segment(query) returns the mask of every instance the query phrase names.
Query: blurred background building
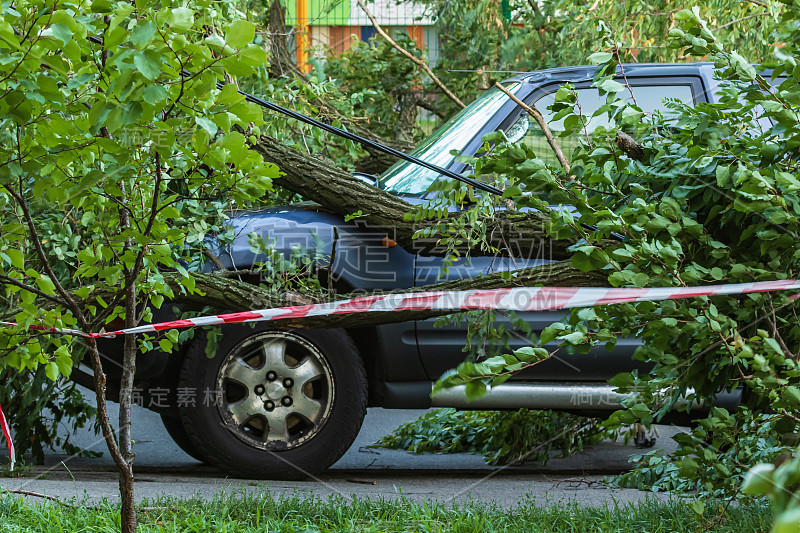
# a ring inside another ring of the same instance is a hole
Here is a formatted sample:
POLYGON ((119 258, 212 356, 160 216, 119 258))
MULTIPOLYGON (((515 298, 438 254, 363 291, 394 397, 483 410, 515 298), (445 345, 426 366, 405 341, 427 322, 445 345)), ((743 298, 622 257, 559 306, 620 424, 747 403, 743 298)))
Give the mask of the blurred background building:
MULTIPOLYGON (((298 65, 305 67, 312 56, 323 57, 326 52, 340 53, 349 49, 354 41, 362 41, 367 42, 376 35, 376 30, 356 0, 286 0, 287 27, 294 28, 294 42, 290 43, 289 49, 295 49, 298 65)), ((415 41, 418 48, 427 50, 429 64, 435 65, 438 53, 438 36, 434 21, 424 4, 411 1, 385 0, 375 0, 365 3, 380 25, 390 36, 397 37, 405 34, 415 41)))

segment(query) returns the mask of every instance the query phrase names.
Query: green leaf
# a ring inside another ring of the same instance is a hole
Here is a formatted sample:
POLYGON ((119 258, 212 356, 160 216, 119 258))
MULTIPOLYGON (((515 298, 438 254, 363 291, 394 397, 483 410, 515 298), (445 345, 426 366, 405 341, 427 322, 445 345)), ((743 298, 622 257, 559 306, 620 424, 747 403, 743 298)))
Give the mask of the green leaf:
POLYGON ((57 349, 55 353, 56 357, 55 362, 58 368, 58 371, 63 375, 69 377, 71 374, 73 366, 73 362, 68 350, 66 346, 62 345, 57 349))
POLYGON ((73 33, 71 29, 67 25, 63 24, 52 24, 50 27, 53 36, 61 41, 65 45, 72 39, 73 33))
POLYGON ((134 65, 139 72, 146 78, 151 81, 157 79, 161 72, 161 57, 154 51, 149 49, 138 53, 134 57, 134 65))
POLYGON ((732 52, 730 56, 736 73, 745 81, 751 81, 755 80, 756 74, 755 68, 744 58, 736 52, 732 52))
POLYGON ((156 105, 163 101, 167 98, 167 92, 162 86, 157 84, 153 84, 146 87, 143 92, 142 97, 145 102, 151 105, 156 105))
POLYGON ((638 419, 644 420, 648 420, 650 417, 650 410, 644 403, 640 403, 633 406, 629 409, 629 412, 638 419))
POLYGON ((5 252, 9 258, 11 265, 22 270, 24 269, 24 254, 21 250, 15 249, 6 249, 5 252))
POLYGON ((195 123, 205 130, 212 136, 216 134, 217 130, 217 126, 213 121, 206 117, 196 116, 195 119, 195 123))
POLYGON ((609 62, 613 58, 613 54, 608 52, 597 52, 592 54, 588 58, 589 62, 593 64, 600 64, 609 62))
POLYGON ((547 327, 541 332, 540 337, 540 344, 544 345, 550 342, 559 335, 560 331, 563 329, 563 325, 559 323, 560 324, 555 325, 555 324, 547 327))
POLYGON ((571 259, 571 266, 581 271, 586 272, 594 270, 594 266, 589 256, 583 252, 576 252, 571 259))
POLYGON ((567 342, 567 343, 575 345, 580 344, 586 339, 586 335, 581 332, 577 331, 568 334, 561 337, 562 340, 567 342))
POLYGON ((248 102, 241 102, 231 106, 228 111, 233 114, 244 123, 255 122, 256 124, 263 123, 263 113, 260 108, 248 102))
POLYGON ((625 88, 625 85, 616 81, 608 79, 600 83, 598 87, 603 91, 608 93, 615 94, 621 91, 625 88))
POLYGON ((705 509, 705 505, 703 501, 697 500, 690 502, 690 506, 693 511, 698 515, 703 515, 705 509))
POLYGON ((236 20, 229 25, 226 32, 225 41, 226 44, 236 49, 242 48, 251 43, 255 37, 255 24, 244 20, 236 20))
POLYGON ((36 278, 36 283, 39 289, 43 292, 49 295, 55 295, 55 285, 48 276, 43 275, 36 278))
POLYGON ((258 65, 266 64, 268 60, 265 50, 261 46, 251 43, 240 50, 240 55, 249 60, 251 64, 258 65))
POLYGON ((640 122, 644 116, 644 112, 641 111, 632 106, 626 106, 622 111, 620 119, 623 124, 634 125, 640 122))
POLYGON ((244 157, 247 151, 247 149, 244 136, 238 131, 231 131, 219 140, 220 144, 229 152, 229 161, 235 163, 241 161, 244 157))
POLYGON ((210 35, 204 39, 204 42, 211 48, 215 51, 222 51, 226 45, 225 41, 222 37, 215 33, 210 35))
POLYGON ((549 357, 549 353, 547 349, 540 347, 524 347, 514 351, 514 354, 519 360, 527 362, 535 362, 540 361, 549 357))
POLYGON ((713 267, 710 271, 710 275, 716 280, 722 280, 725 276, 725 274, 723 270, 718 267, 713 267))
POLYGON ((171 9, 171 15, 169 19, 169 23, 173 31, 181 33, 184 33, 191 29, 194 23, 194 11, 185 7, 171 9))
POLYGON ((136 122, 142 116, 142 105, 137 101, 129 101, 122 109, 122 111, 119 115, 119 121, 112 130, 117 130, 120 128, 136 122))
POLYGON ((513 376, 511 375, 513 374, 504 374, 493 378, 491 382, 491 387, 495 387, 504 383, 513 376))
POLYGON ((150 246, 150 248, 154 255, 165 257, 171 256, 172 251, 169 244, 154 244, 150 246))
POLYGON ((795 409, 800 407, 800 389, 794 385, 790 385, 785 388, 782 395, 783 399, 791 406, 795 409))
POLYGON ((486 386, 483 382, 478 380, 474 380, 467 383, 465 387, 465 394, 468 401, 473 401, 485 396, 487 391, 486 386))
POLYGON ((139 23, 133 30, 130 35, 130 41, 138 48, 143 48, 150 42, 156 31, 156 26, 153 21, 147 20, 139 23))
POLYGON ((764 338, 765 346, 769 348, 777 355, 783 356, 785 355, 782 348, 776 339, 771 337, 764 338))
POLYGON ((57 380, 59 376, 59 372, 58 365, 53 361, 49 361, 45 366, 45 373, 48 378, 53 381, 57 380))
POLYGON ((779 514, 776 518, 771 529, 771 533, 797 533, 800 522, 800 507, 796 507, 779 514))
POLYGON ((96 263, 98 259, 94 254, 94 250, 90 247, 85 247, 79 251, 77 256, 79 261, 84 264, 88 265, 92 265, 96 263))
POLYGON ((96 13, 108 13, 112 12, 112 4, 110 0, 93 0, 91 3, 91 12, 96 13))

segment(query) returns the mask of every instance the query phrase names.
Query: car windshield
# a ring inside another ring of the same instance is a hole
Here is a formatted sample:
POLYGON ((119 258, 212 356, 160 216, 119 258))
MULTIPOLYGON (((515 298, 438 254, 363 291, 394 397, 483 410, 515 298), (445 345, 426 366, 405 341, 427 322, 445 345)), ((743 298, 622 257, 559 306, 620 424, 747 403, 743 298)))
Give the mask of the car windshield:
MULTIPOLYGON (((412 154, 425 161, 446 168, 453 160, 452 150, 462 151, 472 138, 481 131, 482 126, 508 101, 508 97, 498 89, 494 88, 486 92, 448 121, 424 141, 412 154)), ((379 182, 381 188, 394 194, 411 195, 422 195, 434 181, 439 177, 439 173, 408 161, 401 160, 388 169, 383 175, 379 182)), ((504 86, 514 94, 520 84, 516 82, 504 86)))

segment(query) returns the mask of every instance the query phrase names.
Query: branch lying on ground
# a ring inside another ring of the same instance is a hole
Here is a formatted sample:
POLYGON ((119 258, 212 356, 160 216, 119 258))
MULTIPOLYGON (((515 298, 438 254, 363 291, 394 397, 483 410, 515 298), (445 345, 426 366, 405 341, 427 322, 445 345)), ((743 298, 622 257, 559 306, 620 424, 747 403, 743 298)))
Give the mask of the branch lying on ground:
POLYGON ((0 490, 0 494, 14 494, 33 497, 40 498, 55 502, 66 507, 79 507, 85 509, 98 511, 103 509, 99 507, 91 505, 74 505, 68 502, 63 501, 56 497, 25 490, 7 489, 0 490))

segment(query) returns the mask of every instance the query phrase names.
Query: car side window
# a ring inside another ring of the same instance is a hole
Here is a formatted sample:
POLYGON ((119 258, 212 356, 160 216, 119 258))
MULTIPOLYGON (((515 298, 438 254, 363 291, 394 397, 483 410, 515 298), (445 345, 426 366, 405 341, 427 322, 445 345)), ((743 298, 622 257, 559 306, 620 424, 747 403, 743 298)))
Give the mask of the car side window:
MULTIPOLYGON (((631 87, 633 97, 626 87, 622 96, 633 104, 633 100, 646 113, 651 114, 658 111, 667 116, 675 112, 665 107, 664 98, 677 99, 686 104, 693 105, 694 99, 691 84, 682 85, 674 84, 672 85, 636 85, 631 87)), ((524 111, 506 130, 506 136, 513 142, 522 142, 532 147, 537 155, 546 162, 557 164, 557 160, 536 122, 524 111)), ((606 114, 596 117, 591 117, 605 102, 605 96, 601 96, 596 88, 586 87, 576 89, 578 103, 581 113, 588 121, 586 129, 590 133, 600 126, 609 127, 609 122, 606 114)), ((552 91, 537 97, 534 102, 536 107, 542 114, 552 132, 556 135, 563 130, 563 119, 554 121, 550 108, 555 100, 556 85, 552 91)), ((564 137, 557 137, 559 144, 567 157, 579 146, 583 131, 564 137)))

